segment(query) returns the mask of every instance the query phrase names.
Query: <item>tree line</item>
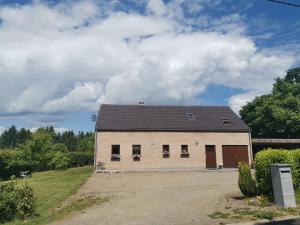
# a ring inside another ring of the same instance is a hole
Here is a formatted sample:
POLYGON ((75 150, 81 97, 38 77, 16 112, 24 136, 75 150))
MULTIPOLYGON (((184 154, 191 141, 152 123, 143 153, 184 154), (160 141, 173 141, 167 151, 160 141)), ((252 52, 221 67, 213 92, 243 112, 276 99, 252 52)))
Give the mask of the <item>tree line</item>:
POLYGON ((71 167, 75 167, 89 165, 93 165, 94 155, 93 148, 94 150, 94 133, 90 132, 79 132, 76 134, 72 131, 65 131, 61 133, 55 131, 53 127, 40 128, 33 132, 23 128, 19 130, 14 126, 11 126, 8 130, 2 133, 0 137, 0 179, 8 179, 11 175, 20 176, 20 171, 28 171, 32 172, 37 171, 41 171, 57 169, 63 169, 71 167))
POLYGON ((0 149, 14 149, 23 144, 32 138, 35 132, 44 132, 49 134, 52 138, 54 143, 64 144, 69 151, 92 151, 94 146, 94 132, 78 132, 76 135, 72 130, 68 130, 63 132, 55 132, 54 127, 50 126, 51 127, 40 128, 33 132, 28 129, 22 128, 18 130, 14 125, 5 131, 0 135, 0 149))

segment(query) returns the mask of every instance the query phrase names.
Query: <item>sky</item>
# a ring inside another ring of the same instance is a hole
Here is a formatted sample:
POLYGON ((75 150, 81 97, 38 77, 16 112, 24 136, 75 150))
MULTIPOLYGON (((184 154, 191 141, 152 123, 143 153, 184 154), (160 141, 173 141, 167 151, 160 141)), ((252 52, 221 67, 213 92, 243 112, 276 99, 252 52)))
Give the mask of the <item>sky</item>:
MULTIPOLYGON (((12 125, 32 129, 43 126, 53 126, 59 130, 92 131, 95 125, 90 119, 93 114, 97 114, 100 104, 136 104, 141 101, 151 105, 163 104, 174 105, 228 105, 237 113, 244 104, 257 96, 270 92, 275 78, 284 76, 287 70, 300 65, 300 8, 292 7, 263 0, 172 0, 142 0, 138 1, 130 0, 64 0, 60 1, 24 0, 0 0, 0 133, 12 125)), ((289 0, 298 4, 300 0, 289 0)))

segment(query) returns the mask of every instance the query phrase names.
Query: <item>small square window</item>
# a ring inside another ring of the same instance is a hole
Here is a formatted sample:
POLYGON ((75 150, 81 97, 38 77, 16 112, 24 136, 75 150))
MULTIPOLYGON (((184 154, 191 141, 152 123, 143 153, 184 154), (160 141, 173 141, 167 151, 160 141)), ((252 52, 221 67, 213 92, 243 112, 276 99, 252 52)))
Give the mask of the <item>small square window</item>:
POLYGON ((169 145, 164 145, 163 144, 162 149, 163 158, 169 158, 170 154, 169 149, 169 145))
POLYGON ((181 158, 189 158, 188 147, 188 145, 181 145, 181 158))
POLYGON ((120 145, 112 145, 111 160, 112 161, 120 161, 120 145))
POLYGON ((141 153, 141 145, 133 145, 132 148, 132 156, 134 161, 140 161, 141 153))

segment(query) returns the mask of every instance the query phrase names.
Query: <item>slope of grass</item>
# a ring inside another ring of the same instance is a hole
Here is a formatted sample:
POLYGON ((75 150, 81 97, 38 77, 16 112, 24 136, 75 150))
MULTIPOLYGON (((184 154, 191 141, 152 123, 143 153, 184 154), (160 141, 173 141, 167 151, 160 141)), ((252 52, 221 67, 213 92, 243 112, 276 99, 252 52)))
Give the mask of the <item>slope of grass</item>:
MULTIPOLYGON (((84 184, 93 171, 93 167, 81 167, 79 168, 73 168, 63 171, 50 171, 34 173, 32 174, 32 178, 24 180, 20 180, 20 183, 27 182, 34 190, 35 195, 37 202, 37 212, 38 216, 35 217, 26 221, 20 221, 16 220, 5 224, 6 225, 10 225, 15 224, 19 225, 23 224, 30 225, 37 225, 46 224, 55 220, 61 218, 74 211, 82 209, 82 203, 77 206, 76 201, 74 205, 65 207, 61 210, 56 210, 56 208, 60 206, 62 202, 72 195, 76 193, 79 188, 84 184)), ((89 203, 84 205, 88 207, 89 203)), ((94 201, 89 201, 92 203, 94 201)))

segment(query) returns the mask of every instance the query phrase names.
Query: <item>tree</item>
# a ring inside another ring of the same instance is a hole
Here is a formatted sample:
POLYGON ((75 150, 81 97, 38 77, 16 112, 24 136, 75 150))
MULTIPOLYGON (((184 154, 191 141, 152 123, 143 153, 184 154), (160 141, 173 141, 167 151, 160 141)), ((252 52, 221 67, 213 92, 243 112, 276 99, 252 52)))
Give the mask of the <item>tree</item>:
POLYGON ((61 138, 61 143, 65 144, 67 147, 69 151, 74 151, 76 149, 77 143, 77 139, 73 131, 66 131, 62 133, 61 138))
POLYGON ((3 132, 0 137, 0 148, 8 148, 9 145, 8 132, 7 130, 3 132))
POLYGON ((252 102, 248 102, 245 106, 243 106, 240 112, 241 117, 249 126, 252 130, 252 137, 273 138, 296 138, 300 136, 300 68, 296 68, 288 71, 284 78, 277 78, 273 86, 272 92, 269 94, 256 97, 252 102))
POLYGON ((93 151, 94 147, 94 133, 90 132, 88 132, 85 134, 82 132, 80 132, 78 136, 78 143, 76 149, 78 151, 85 152, 89 151, 93 151))
POLYGON ((18 137, 17 144, 24 144, 27 140, 31 139, 32 134, 30 130, 26 130, 25 128, 21 128, 19 132, 18 133, 18 137))
POLYGON ((0 147, 3 148, 15 148, 17 144, 18 134, 16 127, 14 125, 9 128, 9 129, 2 133, 1 137, 0 138, 0 147))
POLYGON ((16 127, 14 125, 10 127, 8 131, 8 140, 9 146, 7 147, 11 148, 15 148, 17 144, 17 142, 18 136, 16 127))
POLYGON ((48 167, 52 169, 59 170, 68 168, 71 163, 71 159, 68 154, 65 153, 60 151, 54 152, 56 151, 52 151, 47 154, 49 156, 50 160, 49 162, 48 160, 48 167))
POLYGON ((53 138, 51 134, 50 134, 44 129, 38 129, 32 136, 32 138, 25 143, 26 144, 19 146, 22 148, 29 148, 33 153, 37 153, 48 152, 52 148, 54 141, 53 143, 53 138))

